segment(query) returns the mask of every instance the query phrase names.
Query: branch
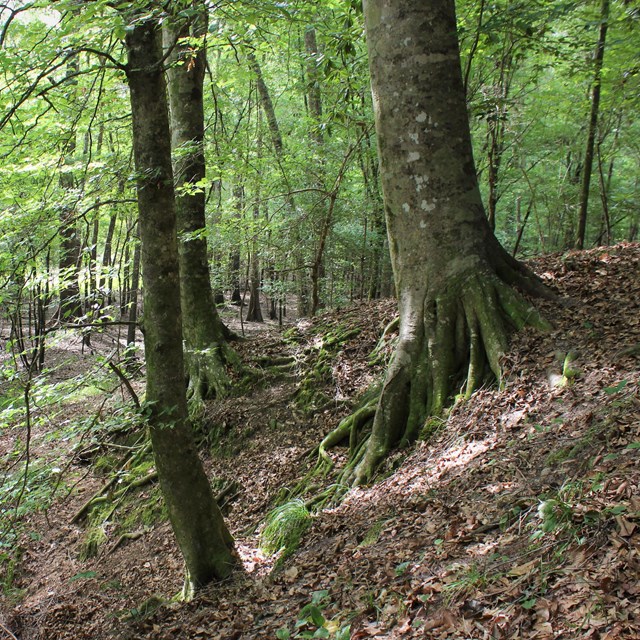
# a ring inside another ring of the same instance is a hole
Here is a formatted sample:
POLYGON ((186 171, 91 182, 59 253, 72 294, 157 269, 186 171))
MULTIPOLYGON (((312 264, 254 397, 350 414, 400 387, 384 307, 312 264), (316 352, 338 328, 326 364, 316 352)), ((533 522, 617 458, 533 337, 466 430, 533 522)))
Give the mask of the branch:
POLYGON ((140 409, 141 406, 138 397, 133 388, 129 380, 122 371, 117 365, 110 361, 109 360, 108 364, 111 369, 123 383, 127 389, 136 408, 140 409))

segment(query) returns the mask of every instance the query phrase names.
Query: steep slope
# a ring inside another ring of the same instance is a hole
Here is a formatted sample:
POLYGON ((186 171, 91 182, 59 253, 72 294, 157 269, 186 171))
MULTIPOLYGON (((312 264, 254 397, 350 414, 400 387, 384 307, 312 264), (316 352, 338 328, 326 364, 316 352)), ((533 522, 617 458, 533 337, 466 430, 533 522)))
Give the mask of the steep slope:
MULTIPOLYGON (((535 260, 534 268, 572 304, 562 308, 546 303, 541 308, 556 328, 547 335, 529 331, 516 336, 504 364, 505 382, 501 389, 482 389, 470 401, 456 405, 446 420, 431 423, 432 437, 391 458, 376 485, 351 491, 340 505, 315 514, 298 550, 273 570, 274 560, 259 550, 259 534, 267 514, 314 462, 306 454, 352 405, 350 401, 382 372, 383 356, 372 364, 368 357, 393 314, 392 302, 362 305, 297 325, 281 335, 270 331, 252 336, 243 347, 245 359, 264 369, 264 379, 245 395, 210 406, 208 439, 216 444, 209 468, 230 490, 229 516, 246 570, 228 583, 211 587, 188 605, 161 601, 180 590, 180 562, 166 523, 141 526, 138 537, 108 539, 98 556, 82 562, 78 556, 84 525, 68 523, 83 498, 78 494, 49 510, 48 521, 33 521, 41 539, 27 542, 19 586, 26 590, 19 604, 5 607, 4 628, 23 640, 41 638, 285 638, 290 637, 373 638, 640 638, 639 570, 640 476, 637 461, 640 438, 640 245, 627 245, 535 260)), ((150 499, 154 491, 143 486, 137 500, 150 499)), ((330 452, 339 466, 345 449, 330 452)), ((88 478, 85 496, 98 482, 88 478)))

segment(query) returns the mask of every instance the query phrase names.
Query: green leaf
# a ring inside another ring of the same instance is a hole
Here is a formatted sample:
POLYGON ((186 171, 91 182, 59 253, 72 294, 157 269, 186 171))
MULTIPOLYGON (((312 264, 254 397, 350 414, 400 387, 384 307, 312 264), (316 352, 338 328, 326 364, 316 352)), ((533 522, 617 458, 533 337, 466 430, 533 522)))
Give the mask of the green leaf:
POLYGON ((521 606, 526 610, 528 610, 532 609, 535 605, 537 601, 537 599, 535 598, 531 598, 524 601, 521 606))
POLYGON ((318 605, 324 602, 328 598, 329 592, 328 590, 319 590, 312 593, 311 604, 318 605))
POLYGON ((613 386, 604 388, 603 391, 609 395, 615 394, 616 393, 620 391, 628 384, 628 380, 623 380, 613 386))
POLYGON ((335 640, 349 640, 351 636, 351 625, 347 625, 343 627, 342 627, 337 631, 335 636, 335 640))
POLYGON ((619 515, 626 512, 628 508, 624 505, 618 505, 609 509, 607 510, 613 515, 619 515))
POLYGON ((289 631, 286 627, 282 627, 282 628, 276 631, 276 636, 277 640, 289 640, 291 636, 289 631))
POLYGON ((69 582, 77 581, 78 580, 91 579, 96 577, 97 573, 94 571, 85 571, 87 572, 82 572, 78 573, 70 578, 69 582))
POLYGON ((324 625, 325 619, 320 609, 314 604, 308 604, 300 610, 296 624, 296 627, 302 626, 310 621, 317 627, 324 625))

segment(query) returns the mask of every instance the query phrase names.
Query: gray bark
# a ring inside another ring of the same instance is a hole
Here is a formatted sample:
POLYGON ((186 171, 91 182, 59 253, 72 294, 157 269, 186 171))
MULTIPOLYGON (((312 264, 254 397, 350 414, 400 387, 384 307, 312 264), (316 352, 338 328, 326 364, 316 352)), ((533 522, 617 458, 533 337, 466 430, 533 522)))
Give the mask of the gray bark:
POLYGON ((180 284, 187 376, 189 383, 189 397, 194 407, 199 407, 204 398, 222 395, 228 383, 225 364, 234 358, 225 336, 225 330, 216 308, 210 279, 206 236, 205 201, 205 188, 202 183, 205 177, 203 83, 206 64, 205 36, 207 29, 207 11, 201 9, 188 19, 177 16, 165 22, 164 31, 165 47, 174 47, 168 59, 168 92, 170 104, 174 178, 177 191, 176 208, 179 242, 180 284), (197 38, 201 42, 195 47, 183 38, 197 38))
POLYGON ((130 27, 126 37, 128 60, 126 71, 131 100, 140 233, 142 245, 141 255, 144 291, 145 356, 147 368, 146 404, 148 408, 150 431, 158 476, 176 538, 186 564, 185 597, 195 589, 213 580, 227 577, 234 566, 233 543, 214 498, 208 480, 198 456, 188 418, 184 376, 177 241, 169 123, 163 71, 161 67, 162 50, 158 23, 152 18, 145 20, 133 15, 135 21, 130 27))
POLYGON ((594 79, 592 89, 592 96, 590 116, 585 154, 585 159, 582 177, 580 204, 576 245, 577 249, 583 249, 585 243, 589 196, 594 155, 595 141, 598 123, 599 109, 601 90, 601 80, 609 15, 609 0, 602 0, 601 7, 599 36, 594 61, 594 79))
POLYGON ((454 0, 365 0, 365 15, 372 88, 387 225, 400 315, 399 343, 384 380, 371 435, 350 479, 357 483, 367 481, 384 455, 394 446, 416 439, 427 415, 440 412, 466 375, 468 394, 482 382, 487 372, 500 377, 500 358, 506 347, 509 330, 540 318, 510 286, 515 283, 533 293, 548 293, 536 278, 502 249, 489 228, 480 195, 472 153, 456 30, 454 0))

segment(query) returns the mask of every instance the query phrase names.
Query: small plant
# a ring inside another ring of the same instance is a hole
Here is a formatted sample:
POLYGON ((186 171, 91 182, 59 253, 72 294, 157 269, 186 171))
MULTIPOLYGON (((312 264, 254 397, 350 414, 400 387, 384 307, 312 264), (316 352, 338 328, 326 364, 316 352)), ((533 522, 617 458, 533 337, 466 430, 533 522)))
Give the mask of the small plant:
POLYGON ((271 511, 267 518, 266 525, 261 537, 261 546, 264 551, 271 554, 280 552, 281 560, 291 555, 298 547, 301 539, 311 523, 311 516, 303 501, 297 499, 286 503, 271 511))
MULTIPOLYGON (((540 501, 538 508, 538 515, 540 522, 531 537, 535 541, 549 534, 570 534, 579 539, 585 528, 596 525, 602 521, 603 513, 592 509, 586 509, 581 502, 587 491, 579 481, 574 483, 567 483, 558 489, 557 493, 540 501)), ((597 491, 602 485, 598 482, 590 491, 597 491)))
POLYGON ((292 638, 326 638, 336 640, 350 640, 350 624, 342 625, 337 618, 327 619, 322 611, 330 605, 328 590, 320 590, 312 593, 311 601, 301 609, 297 616, 293 636, 287 627, 283 627, 276 632, 276 639, 281 640, 288 640, 292 638))
POLYGON ((464 567, 460 567, 458 577, 444 587, 445 600, 449 605, 455 600, 460 598, 464 594, 471 592, 475 590, 484 588, 489 583, 489 577, 475 564, 464 567))

